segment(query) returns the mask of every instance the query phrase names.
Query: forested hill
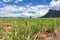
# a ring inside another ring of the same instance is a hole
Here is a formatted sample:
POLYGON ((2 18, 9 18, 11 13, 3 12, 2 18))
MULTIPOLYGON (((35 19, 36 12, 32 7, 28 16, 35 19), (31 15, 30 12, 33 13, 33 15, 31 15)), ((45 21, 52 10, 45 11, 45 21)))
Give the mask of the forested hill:
POLYGON ((60 11, 58 10, 49 10, 49 12, 43 17, 60 17, 60 11))

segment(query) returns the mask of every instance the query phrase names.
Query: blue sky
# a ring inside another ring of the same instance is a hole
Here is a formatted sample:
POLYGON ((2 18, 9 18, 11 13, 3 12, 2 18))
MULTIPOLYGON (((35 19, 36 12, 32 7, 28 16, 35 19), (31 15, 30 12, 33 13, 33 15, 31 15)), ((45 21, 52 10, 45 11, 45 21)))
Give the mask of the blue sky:
POLYGON ((60 10, 60 0, 0 0, 0 17, 31 17, 29 16, 34 17, 41 17, 47 14, 47 12, 51 9, 56 10, 60 10))
MULTIPOLYGON (((6 2, 7 0, 6 1, 0 0, 0 2, 4 3, 3 4, 10 5, 14 5, 21 6, 25 6, 31 3, 31 5, 35 6, 38 5, 50 5, 48 4, 52 1, 50 0, 24 0, 16 2, 16 0, 13 0, 6 2)), ((2 4, 0 5, 2 6, 2 4)))

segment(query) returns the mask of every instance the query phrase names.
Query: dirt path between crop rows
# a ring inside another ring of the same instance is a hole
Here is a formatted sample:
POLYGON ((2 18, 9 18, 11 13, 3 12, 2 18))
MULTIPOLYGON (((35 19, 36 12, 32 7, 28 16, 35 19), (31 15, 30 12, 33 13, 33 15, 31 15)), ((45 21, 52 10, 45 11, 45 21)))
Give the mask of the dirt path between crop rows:
POLYGON ((57 27, 54 31, 50 31, 47 29, 39 32, 32 37, 32 40, 60 40, 60 25, 58 26, 57 27))

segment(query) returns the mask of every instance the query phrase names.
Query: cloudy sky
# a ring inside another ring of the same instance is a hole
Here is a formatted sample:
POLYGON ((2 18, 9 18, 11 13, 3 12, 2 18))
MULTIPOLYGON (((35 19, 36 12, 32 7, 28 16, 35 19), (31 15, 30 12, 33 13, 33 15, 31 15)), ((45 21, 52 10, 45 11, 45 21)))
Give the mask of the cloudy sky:
POLYGON ((60 10, 60 0, 0 0, 0 17, 30 17, 30 16, 35 18, 36 17, 41 17, 47 14, 47 13, 50 9, 55 10, 60 10))

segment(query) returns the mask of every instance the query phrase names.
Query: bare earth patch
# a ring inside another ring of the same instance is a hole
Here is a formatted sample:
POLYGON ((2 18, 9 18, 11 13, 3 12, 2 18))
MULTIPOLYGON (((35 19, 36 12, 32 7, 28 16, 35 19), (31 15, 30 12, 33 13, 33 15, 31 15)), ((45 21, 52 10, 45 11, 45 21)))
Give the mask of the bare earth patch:
POLYGON ((32 37, 32 40, 60 40, 60 25, 58 26, 57 27, 54 31, 51 31, 46 29, 42 31, 39 32, 32 37))

